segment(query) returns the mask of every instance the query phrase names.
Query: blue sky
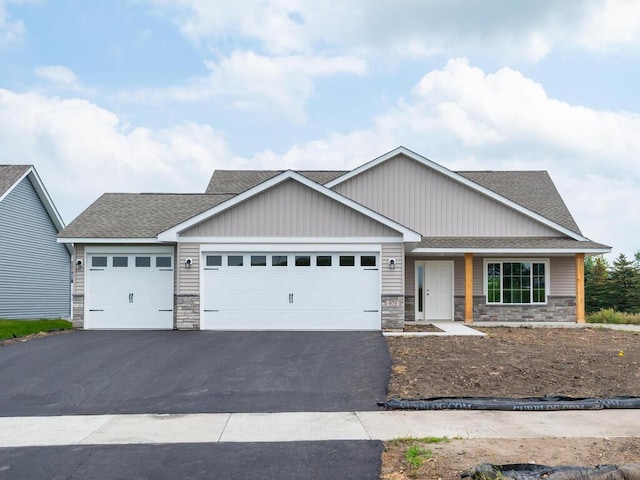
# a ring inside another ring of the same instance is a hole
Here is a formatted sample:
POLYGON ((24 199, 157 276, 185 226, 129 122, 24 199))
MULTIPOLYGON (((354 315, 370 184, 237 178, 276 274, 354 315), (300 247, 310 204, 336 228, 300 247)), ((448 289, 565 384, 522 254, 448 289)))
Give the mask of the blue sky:
POLYGON ((240 0, 232 2, 201 0, 0 0, 0 163, 34 163, 67 223, 104 192, 170 191, 202 192, 214 168, 353 168, 402 144, 452 170, 547 169, 587 237, 614 246, 614 254, 640 251, 640 3, 629 0, 546 0, 514 2, 510 0, 349 1, 240 0))

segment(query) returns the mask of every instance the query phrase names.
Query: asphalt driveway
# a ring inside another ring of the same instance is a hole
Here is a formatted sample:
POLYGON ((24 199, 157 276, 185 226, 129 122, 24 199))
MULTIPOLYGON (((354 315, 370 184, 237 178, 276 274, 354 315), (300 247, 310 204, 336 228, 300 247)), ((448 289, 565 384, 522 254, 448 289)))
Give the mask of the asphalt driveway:
POLYGON ((380 332, 282 332, 80 331, 0 347, 0 416, 25 416, 138 413, 191 413, 377 410, 376 402, 385 399, 391 362, 384 337, 380 332))

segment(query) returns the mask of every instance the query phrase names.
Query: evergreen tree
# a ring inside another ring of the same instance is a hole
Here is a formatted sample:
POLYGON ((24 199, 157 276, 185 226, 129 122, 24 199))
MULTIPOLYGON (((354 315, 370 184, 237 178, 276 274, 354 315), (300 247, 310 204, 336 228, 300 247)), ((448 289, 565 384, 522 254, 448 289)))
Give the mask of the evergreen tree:
POLYGON ((603 256, 589 257, 585 259, 585 308, 588 313, 599 311, 599 310, 613 307, 610 294, 609 264, 603 256))
MULTIPOLYGON (((631 262, 624 254, 620 254, 613 263, 610 279, 610 297, 614 308, 621 312, 625 312, 636 313, 640 312, 640 271, 637 261, 631 262)), ((635 254, 635 260, 638 260, 638 254, 635 254)))

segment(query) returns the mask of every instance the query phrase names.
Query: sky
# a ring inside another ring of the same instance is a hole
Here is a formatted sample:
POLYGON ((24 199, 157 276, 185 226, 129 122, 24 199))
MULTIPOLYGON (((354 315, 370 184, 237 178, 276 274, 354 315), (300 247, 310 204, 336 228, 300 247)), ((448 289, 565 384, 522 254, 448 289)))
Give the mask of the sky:
POLYGON ((0 0, 0 164, 34 164, 67 225, 104 192, 203 192, 214 169, 351 169, 402 145, 451 170, 547 170, 586 237, 613 247, 611 258, 640 251, 640 1, 628 0, 263 0, 0 0))

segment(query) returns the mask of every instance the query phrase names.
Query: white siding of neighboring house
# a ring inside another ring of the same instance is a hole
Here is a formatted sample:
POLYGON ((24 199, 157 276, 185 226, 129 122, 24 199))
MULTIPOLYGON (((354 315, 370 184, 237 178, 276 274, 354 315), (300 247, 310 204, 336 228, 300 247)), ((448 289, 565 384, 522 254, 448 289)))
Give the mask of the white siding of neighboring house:
POLYGON ((288 180, 265 191, 228 210, 181 233, 180 237, 341 237, 400 237, 398 232, 294 180, 288 180))
POLYGON ((56 242, 57 231, 28 177, 25 177, 0 203, 0 318, 70 318, 71 272, 70 255, 65 245, 56 242))
POLYGON ((333 187, 334 190, 418 232, 425 236, 533 236, 537 237, 558 236, 556 231, 470 188, 465 186, 426 166, 403 155, 398 155, 333 187))

